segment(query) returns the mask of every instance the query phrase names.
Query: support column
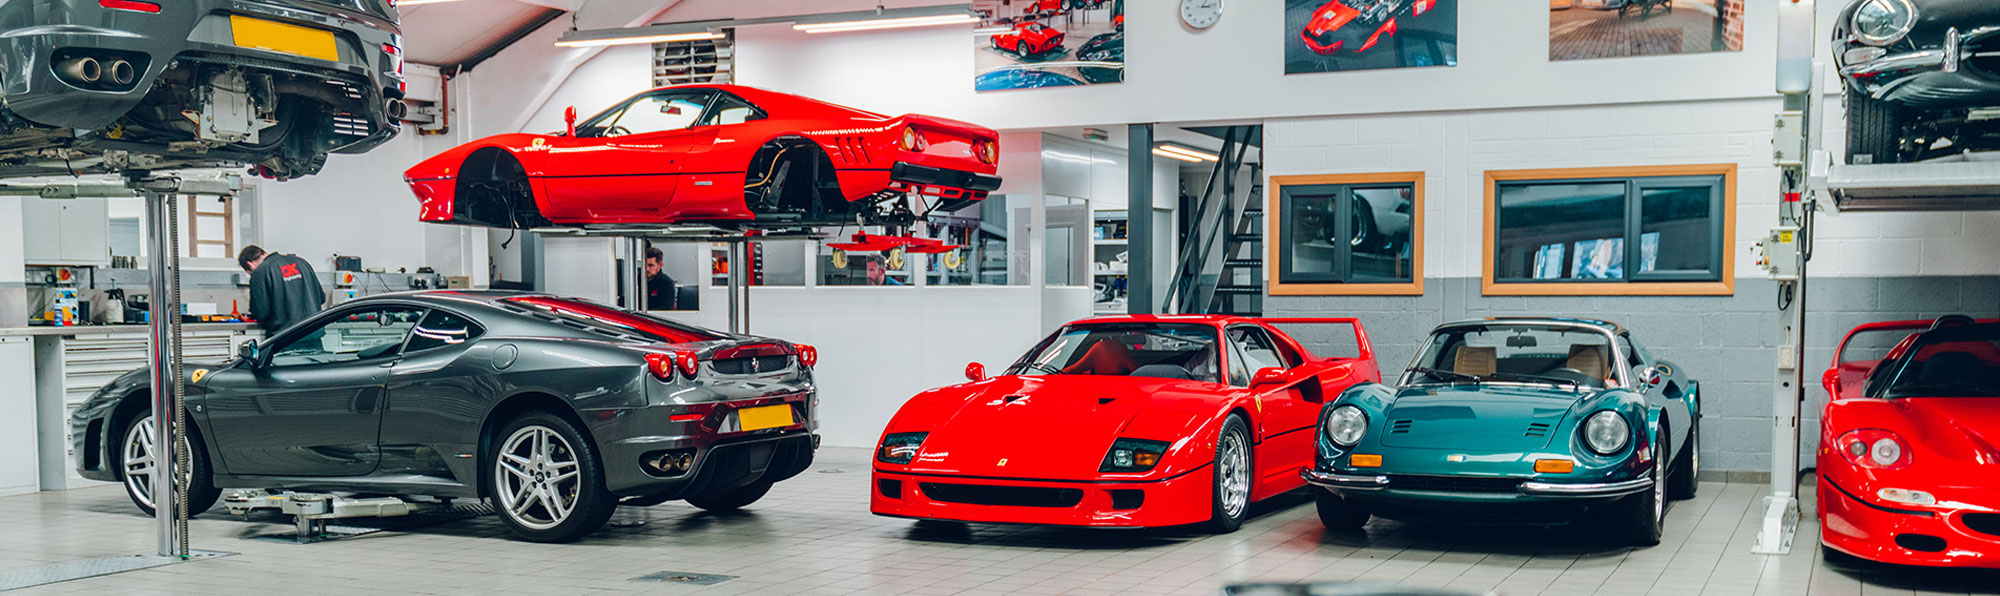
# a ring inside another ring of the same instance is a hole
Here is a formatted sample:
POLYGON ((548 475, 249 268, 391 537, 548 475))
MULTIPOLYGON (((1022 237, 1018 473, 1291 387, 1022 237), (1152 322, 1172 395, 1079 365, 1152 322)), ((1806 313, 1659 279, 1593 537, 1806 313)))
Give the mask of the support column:
POLYGON ((745 290, 748 246, 746 242, 734 241, 729 243, 728 300, 728 328, 731 333, 747 333, 747 294, 745 290))
POLYGON ((1154 124, 1131 124, 1128 131, 1128 217, 1127 222, 1129 263, 1127 279, 1128 289, 1128 314, 1151 314, 1156 311, 1154 293, 1154 223, 1153 186, 1154 162, 1151 152, 1154 135, 1154 124))
POLYGON ((154 504, 159 556, 169 557, 178 555, 177 490, 172 480, 176 474, 173 435, 175 378, 178 371, 172 368, 178 338, 173 322, 179 315, 177 272, 174 264, 177 248, 174 243, 172 196, 148 189, 145 196, 149 250, 149 287, 150 339, 148 358, 151 369, 150 409, 152 417, 154 468, 150 493, 154 504))
POLYGON ((619 238, 621 245, 619 249, 625 256, 625 267, 618 273, 626 293, 624 308, 635 311, 647 311, 647 277, 644 273, 644 240, 633 235, 619 238))

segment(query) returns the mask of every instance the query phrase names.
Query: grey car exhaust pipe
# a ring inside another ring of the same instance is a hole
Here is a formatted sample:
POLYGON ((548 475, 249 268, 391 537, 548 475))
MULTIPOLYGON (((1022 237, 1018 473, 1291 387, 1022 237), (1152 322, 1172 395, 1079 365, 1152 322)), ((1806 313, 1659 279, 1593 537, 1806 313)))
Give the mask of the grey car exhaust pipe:
POLYGON ((103 77, 103 65, 97 60, 90 57, 80 57, 62 61, 55 66, 56 74, 71 82, 88 85, 97 83, 103 77))
POLYGON ((391 99, 386 100, 386 111, 391 120, 400 121, 405 120, 408 114, 408 106, 402 99, 391 99))
POLYGON ((117 86, 122 87, 132 84, 136 77, 135 67, 129 61, 121 59, 115 59, 110 61, 105 69, 111 83, 117 86))

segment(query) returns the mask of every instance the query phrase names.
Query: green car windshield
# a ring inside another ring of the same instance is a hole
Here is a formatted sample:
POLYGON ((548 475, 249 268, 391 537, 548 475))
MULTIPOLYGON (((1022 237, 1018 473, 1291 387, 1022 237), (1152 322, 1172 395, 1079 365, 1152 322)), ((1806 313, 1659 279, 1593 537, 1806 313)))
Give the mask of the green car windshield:
POLYGON ((1517 383, 1550 384, 1572 389, 1600 389, 1619 385, 1615 354, 1608 333, 1586 327, 1525 324, 1451 326, 1435 333, 1426 352, 1419 356, 1402 380, 1403 385, 1470 383, 1517 383))
POLYGON ((1870 396, 1892 398, 1942 397, 2000 397, 2000 324, 1989 323, 1937 329, 1924 333, 1905 352, 1910 355, 1886 364, 1891 374, 1886 382, 1871 387, 1870 396))
POLYGON ((1065 327, 1044 341, 1011 367, 1006 374, 1035 376, 1048 375, 1083 375, 1148 377, 1220 382, 1216 328, 1208 325, 1168 323, 1107 323, 1065 327))

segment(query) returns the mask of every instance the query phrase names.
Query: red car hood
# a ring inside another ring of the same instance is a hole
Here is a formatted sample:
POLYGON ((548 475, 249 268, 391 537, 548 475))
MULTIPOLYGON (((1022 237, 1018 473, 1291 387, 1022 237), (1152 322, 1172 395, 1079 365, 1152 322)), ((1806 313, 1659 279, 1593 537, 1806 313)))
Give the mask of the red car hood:
POLYGON ((910 471, 966 475, 1061 480, 1086 480, 1100 477, 1098 469, 1115 438, 1151 439, 1170 442, 1169 453, 1154 473, 1171 473, 1177 452, 1185 449, 1217 412, 1227 386, 1194 381, 1132 377, 1066 375, 1062 376, 1007 376, 927 392, 908 402, 890 426, 889 432, 929 431, 910 471))
MULTIPOLYGON (((1981 470, 1986 473, 1987 483, 2000 485, 2000 478, 1992 477, 1993 471, 2000 471, 2000 398, 1901 398, 1887 401, 1902 414, 1908 424, 1908 433, 1893 428, 1907 440, 1924 444, 1917 456, 1934 455, 1966 467, 1967 471, 1981 470)), ((1926 462, 1918 461, 1915 465, 1923 466, 1926 462)))
POLYGON ((1307 30, 1314 33, 1322 33, 1340 29, 1360 16, 1360 12, 1339 1, 1326 3, 1316 11, 1307 25, 1307 30))

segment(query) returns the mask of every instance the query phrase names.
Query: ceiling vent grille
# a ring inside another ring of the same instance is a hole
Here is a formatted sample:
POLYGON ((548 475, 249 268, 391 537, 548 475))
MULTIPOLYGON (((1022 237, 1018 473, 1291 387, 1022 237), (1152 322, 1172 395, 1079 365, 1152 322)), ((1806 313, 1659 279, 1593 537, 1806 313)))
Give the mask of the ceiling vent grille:
POLYGON ((652 84, 656 87, 695 83, 734 84, 733 31, 725 28, 722 39, 659 43, 653 44, 652 84))

